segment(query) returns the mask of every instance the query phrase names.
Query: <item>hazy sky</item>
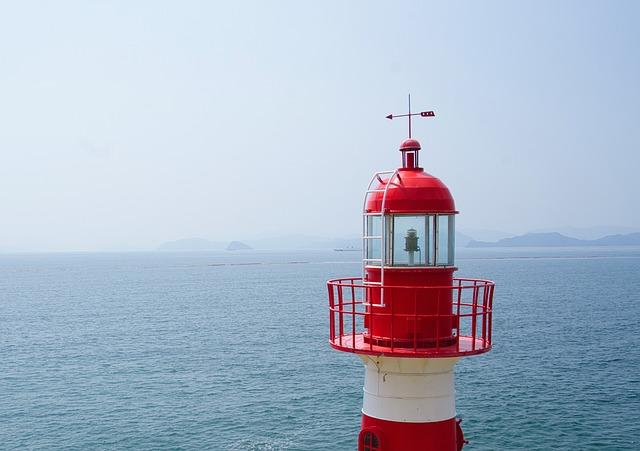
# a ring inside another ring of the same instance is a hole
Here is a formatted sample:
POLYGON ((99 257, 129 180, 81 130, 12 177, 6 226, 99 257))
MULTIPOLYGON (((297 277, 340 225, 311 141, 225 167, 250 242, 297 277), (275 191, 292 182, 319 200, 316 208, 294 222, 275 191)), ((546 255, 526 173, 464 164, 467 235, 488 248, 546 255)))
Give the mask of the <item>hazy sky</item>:
POLYGON ((154 247, 163 241, 193 236, 224 240, 293 233, 330 236, 359 234, 362 195, 371 173, 399 165, 398 143, 406 136, 406 123, 383 118, 406 109, 406 94, 411 91, 414 109, 435 109, 437 118, 416 120, 413 135, 423 142, 422 166, 450 186, 460 212, 458 226, 522 232, 541 227, 615 225, 640 226, 640 3, 619 1, 447 2, 339 1, 305 2, 86 1, 4 2, 0 13, 0 249, 80 250, 154 247))

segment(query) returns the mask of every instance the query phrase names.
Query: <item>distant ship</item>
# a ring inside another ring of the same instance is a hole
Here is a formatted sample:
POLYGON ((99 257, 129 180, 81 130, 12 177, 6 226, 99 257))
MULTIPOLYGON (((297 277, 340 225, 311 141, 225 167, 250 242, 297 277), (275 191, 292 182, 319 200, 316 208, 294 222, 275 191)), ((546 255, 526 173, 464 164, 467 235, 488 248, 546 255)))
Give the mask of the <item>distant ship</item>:
POLYGON ((345 248, 335 248, 334 251, 339 252, 359 252, 362 250, 359 248, 352 247, 349 247, 345 248))

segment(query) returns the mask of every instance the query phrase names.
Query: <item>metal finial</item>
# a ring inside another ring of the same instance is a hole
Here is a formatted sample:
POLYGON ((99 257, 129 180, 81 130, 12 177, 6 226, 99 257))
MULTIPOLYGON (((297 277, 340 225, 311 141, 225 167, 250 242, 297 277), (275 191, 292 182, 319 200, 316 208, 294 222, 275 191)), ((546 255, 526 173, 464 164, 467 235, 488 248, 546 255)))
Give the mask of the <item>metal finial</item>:
POLYGON ((412 136, 411 130, 412 132, 411 125, 411 101, 410 92, 408 95, 408 137, 411 138, 412 136))

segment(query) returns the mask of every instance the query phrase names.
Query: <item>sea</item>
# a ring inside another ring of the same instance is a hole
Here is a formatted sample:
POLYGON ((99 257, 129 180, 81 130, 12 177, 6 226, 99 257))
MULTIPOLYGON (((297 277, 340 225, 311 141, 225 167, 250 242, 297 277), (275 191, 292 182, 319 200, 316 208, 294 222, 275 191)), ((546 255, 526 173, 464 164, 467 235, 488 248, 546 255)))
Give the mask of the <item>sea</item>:
MULTIPOLYGON (((359 252, 286 251, 0 254, 0 450, 355 450, 362 399, 363 367, 357 356, 332 350, 328 344, 327 279, 360 275, 359 252)), ((461 360, 456 367, 457 412, 471 450, 640 450, 640 248, 579 248, 459 249, 457 256, 458 275, 495 280, 493 351, 461 360)))

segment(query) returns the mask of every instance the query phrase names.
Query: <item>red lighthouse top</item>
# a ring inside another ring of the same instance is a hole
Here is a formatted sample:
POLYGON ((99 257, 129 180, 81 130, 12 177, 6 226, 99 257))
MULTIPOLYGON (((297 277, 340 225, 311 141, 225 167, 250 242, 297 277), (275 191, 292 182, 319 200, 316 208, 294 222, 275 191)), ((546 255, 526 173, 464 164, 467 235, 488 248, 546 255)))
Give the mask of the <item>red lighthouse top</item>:
POLYGON ((403 166, 396 171, 394 175, 388 178, 377 177, 378 184, 368 198, 365 208, 366 213, 381 212, 383 200, 385 213, 397 214, 426 213, 456 214, 454 200, 447 186, 439 179, 427 173, 418 166, 418 155, 421 148, 419 141, 410 138, 402 142, 400 146, 403 166))
MULTIPOLYGON (((478 279, 454 278, 455 262, 455 202, 447 186, 438 178, 425 172, 418 162, 422 145, 411 137, 411 128, 409 124, 409 138, 401 142, 402 165, 394 171, 379 172, 373 175, 366 191, 363 206, 363 256, 362 276, 337 279, 328 282, 330 311, 330 343, 335 349, 364 354, 410 357, 454 357, 487 352, 491 347, 493 281, 478 279)), ((434 117, 433 111, 410 113, 394 117, 434 117)))

